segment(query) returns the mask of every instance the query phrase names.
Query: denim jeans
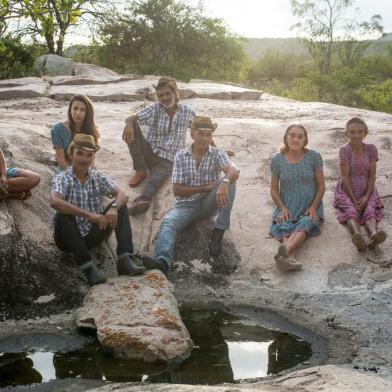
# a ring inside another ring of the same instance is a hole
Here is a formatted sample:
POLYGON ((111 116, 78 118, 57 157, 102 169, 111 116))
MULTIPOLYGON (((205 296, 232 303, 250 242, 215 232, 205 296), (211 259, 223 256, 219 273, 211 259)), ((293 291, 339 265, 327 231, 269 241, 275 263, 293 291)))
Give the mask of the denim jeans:
POLYGON ((170 268, 177 234, 185 227, 192 222, 199 219, 207 219, 219 213, 216 221, 215 228, 226 230, 230 228, 230 217, 235 195, 235 184, 229 184, 229 195, 230 201, 228 207, 218 209, 216 198, 216 194, 219 184, 215 188, 208 193, 205 197, 196 201, 188 203, 176 203, 172 209, 168 213, 165 217, 160 227, 155 252, 155 259, 164 259, 168 264, 170 268))
MULTIPOLYGON (((112 229, 108 227, 103 230, 99 229, 98 225, 93 224, 89 233, 84 237, 81 236, 76 220, 76 216, 67 214, 55 213, 54 238, 56 244, 60 250, 72 252, 78 265, 80 266, 90 261, 89 249, 96 247, 112 234, 112 229)), ((117 242, 117 255, 127 254, 131 255, 133 252, 132 235, 128 212, 126 205, 118 209, 118 219, 115 231, 117 242)))
POLYGON ((135 120, 134 124, 134 139, 128 146, 133 162, 134 171, 145 171, 149 168, 150 172, 146 184, 142 192, 141 197, 146 200, 150 200, 154 197, 165 180, 171 176, 172 172, 173 164, 171 161, 161 157, 154 153, 150 144, 145 139, 141 131, 139 124, 135 120))

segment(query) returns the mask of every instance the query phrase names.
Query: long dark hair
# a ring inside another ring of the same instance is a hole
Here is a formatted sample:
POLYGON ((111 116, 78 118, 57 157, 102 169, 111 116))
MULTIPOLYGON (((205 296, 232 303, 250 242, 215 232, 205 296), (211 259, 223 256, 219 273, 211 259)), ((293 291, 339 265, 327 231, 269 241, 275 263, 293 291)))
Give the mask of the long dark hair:
POLYGON ((84 103, 86 107, 86 112, 81 129, 79 133, 87 134, 92 136, 97 144, 100 137, 99 131, 95 123, 95 116, 93 104, 91 100, 86 96, 81 94, 77 94, 72 97, 69 103, 68 112, 68 118, 70 129, 73 135, 79 132, 75 130, 75 123, 72 118, 71 111, 72 106, 75 101, 78 101, 84 103))
POLYGON ((299 124, 291 124, 286 130, 283 139, 283 144, 280 149, 281 153, 285 153, 285 152, 289 151, 289 147, 287 141, 287 136, 289 132, 292 128, 298 128, 302 130, 304 134, 305 138, 305 143, 302 149, 305 151, 307 150, 306 146, 308 145, 308 136, 306 128, 303 125, 299 124))

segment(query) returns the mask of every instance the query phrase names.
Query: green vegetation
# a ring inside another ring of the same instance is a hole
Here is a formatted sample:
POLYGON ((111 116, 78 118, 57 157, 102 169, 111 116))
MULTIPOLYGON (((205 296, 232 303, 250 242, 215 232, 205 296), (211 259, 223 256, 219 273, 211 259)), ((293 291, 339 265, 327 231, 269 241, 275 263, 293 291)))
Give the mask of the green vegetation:
POLYGON ((245 57, 241 46, 236 37, 230 34, 220 19, 210 18, 204 15, 202 8, 189 6, 182 2, 173 0, 142 0, 133 2, 130 8, 123 14, 107 18, 99 27, 99 32, 103 45, 99 48, 97 55, 99 63, 123 73, 135 73, 172 75, 183 80, 188 80, 192 78, 208 78, 218 80, 237 80, 245 57))
POLYGON ((34 59, 43 53, 43 49, 38 45, 27 45, 22 43, 19 39, 10 36, 6 36, 0 39, 0 79, 19 78, 17 77, 31 76, 34 59))
POLYGON ((76 61, 102 65, 122 73, 159 74, 172 76, 185 81, 194 78, 210 79, 220 81, 240 82, 273 94, 305 101, 321 101, 388 112, 392 113, 392 34, 385 34, 382 38, 376 39, 382 32, 381 17, 377 14, 368 21, 346 19, 345 12, 355 4, 355 0, 292 0, 292 11, 301 21, 294 26, 303 38, 275 39, 241 39, 230 32, 221 19, 207 17, 201 6, 193 7, 183 0, 121 0, 108 13, 104 0, 0 0, 0 79, 30 75, 34 58, 45 53, 62 53, 64 39, 70 28, 74 29, 88 17, 93 26, 94 39, 90 45, 75 45, 64 50, 64 54, 76 61), (26 41, 26 33, 31 39, 26 41))
POLYGON ((375 15, 368 21, 349 20, 345 16, 345 11, 355 4, 355 0, 321 0, 317 2, 309 0, 291 0, 294 15, 300 18, 300 22, 294 26, 305 38, 300 39, 307 50, 307 55, 283 53, 277 50, 266 50, 261 58, 253 62, 249 68, 247 82, 253 86, 274 94, 305 101, 320 101, 389 112, 392 113, 392 47, 382 55, 365 55, 373 42, 369 40, 359 40, 358 37, 381 34, 382 30, 380 15, 375 15))

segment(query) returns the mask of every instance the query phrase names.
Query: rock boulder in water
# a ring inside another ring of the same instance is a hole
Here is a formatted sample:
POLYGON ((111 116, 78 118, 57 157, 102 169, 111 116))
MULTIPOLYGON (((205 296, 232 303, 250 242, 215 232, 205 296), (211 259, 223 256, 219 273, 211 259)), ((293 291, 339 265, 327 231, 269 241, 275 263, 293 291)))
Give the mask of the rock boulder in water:
POLYGON ((141 360, 148 362, 169 362, 181 360, 189 356, 193 343, 186 328, 181 320, 176 299, 173 295, 173 286, 160 271, 155 270, 136 277, 121 277, 109 279, 107 283, 92 287, 85 300, 84 306, 80 309, 77 319, 77 326, 82 327, 96 329, 98 338, 103 348, 118 358, 141 360))

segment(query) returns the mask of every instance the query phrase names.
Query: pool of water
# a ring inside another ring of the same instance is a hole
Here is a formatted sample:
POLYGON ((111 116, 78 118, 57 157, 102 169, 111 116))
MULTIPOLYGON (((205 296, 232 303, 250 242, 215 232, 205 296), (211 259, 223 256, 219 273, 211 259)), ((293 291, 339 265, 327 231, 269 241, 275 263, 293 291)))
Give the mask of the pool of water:
MULTIPOLYGON (((238 316, 215 310, 199 310, 188 308, 182 310, 183 320, 191 335, 195 345, 190 357, 182 363, 174 365, 158 364, 148 364, 138 361, 118 360, 104 353, 96 339, 91 339, 80 348, 71 350, 41 349, 35 345, 24 344, 22 352, 0 352, 0 387, 46 382, 51 380, 77 377, 91 379, 106 380, 116 382, 134 381, 193 384, 209 384, 230 383, 247 378, 260 378, 271 374, 275 374, 298 365, 306 366, 313 353, 312 344, 300 337, 286 332, 268 329, 251 320, 244 320, 238 316)), ((46 336, 42 335, 39 339, 44 341, 46 336)))

